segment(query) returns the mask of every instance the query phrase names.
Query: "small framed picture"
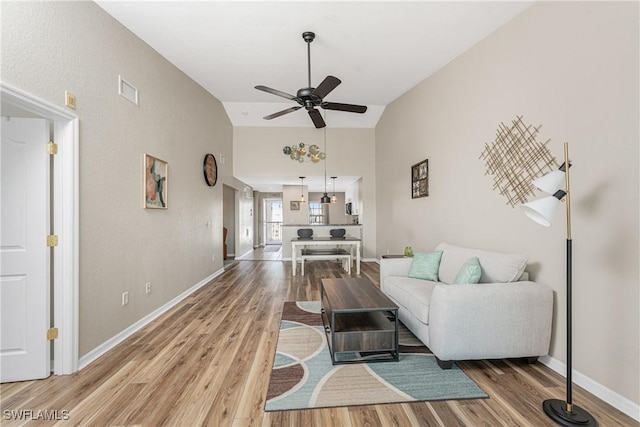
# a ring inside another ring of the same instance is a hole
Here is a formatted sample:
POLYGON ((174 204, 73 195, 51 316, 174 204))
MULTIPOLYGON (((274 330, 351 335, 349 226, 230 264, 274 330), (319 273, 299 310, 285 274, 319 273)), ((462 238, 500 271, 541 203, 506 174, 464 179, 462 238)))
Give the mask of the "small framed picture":
POLYGON ((168 179, 168 163, 151 155, 145 154, 144 157, 144 208, 149 209, 167 209, 168 179))
POLYGON ((411 193, 413 198, 428 197, 428 159, 426 159, 414 165, 411 168, 411 193))
POLYGON ((300 210, 300 202, 298 201, 290 201, 290 210, 300 210))

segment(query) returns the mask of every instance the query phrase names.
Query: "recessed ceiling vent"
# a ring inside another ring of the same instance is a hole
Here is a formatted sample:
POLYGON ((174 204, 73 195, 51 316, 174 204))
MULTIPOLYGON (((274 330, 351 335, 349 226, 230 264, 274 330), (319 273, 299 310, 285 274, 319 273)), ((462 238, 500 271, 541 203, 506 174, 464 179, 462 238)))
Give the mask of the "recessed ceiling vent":
POLYGON ((131 84, 125 80, 119 75, 119 94, 137 106, 138 104, 138 89, 131 84))

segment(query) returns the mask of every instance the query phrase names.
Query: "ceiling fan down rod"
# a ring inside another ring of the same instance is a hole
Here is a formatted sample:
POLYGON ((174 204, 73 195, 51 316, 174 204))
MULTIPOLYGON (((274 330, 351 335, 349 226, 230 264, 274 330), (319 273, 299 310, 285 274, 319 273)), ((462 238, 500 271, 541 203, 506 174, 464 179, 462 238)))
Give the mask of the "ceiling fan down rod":
POLYGON ((310 51, 310 45, 312 41, 313 41, 315 37, 315 33, 308 31, 302 34, 303 39, 304 39, 307 44, 308 69, 308 87, 311 88, 311 72, 310 51))

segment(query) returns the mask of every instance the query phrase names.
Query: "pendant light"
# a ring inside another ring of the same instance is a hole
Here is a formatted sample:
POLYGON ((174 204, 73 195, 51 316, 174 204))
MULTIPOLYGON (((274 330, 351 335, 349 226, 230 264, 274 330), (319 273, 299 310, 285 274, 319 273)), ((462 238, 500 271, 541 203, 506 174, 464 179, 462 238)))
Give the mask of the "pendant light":
POLYGON ((335 179, 337 178, 336 176, 332 176, 331 179, 332 179, 333 187, 333 193, 331 199, 331 203, 337 203, 337 198, 335 192, 335 179))
POLYGON ((301 179, 301 196, 300 201, 301 203, 305 203, 306 201, 304 196, 303 181, 306 177, 302 176, 298 177, 301 179))
MULTIPOLYGON (((328 195, 327 192, 326 161, 327 163, 326 157, 325 157, 324 164, 324 193, 322 197, 321 198, 321 204, 330 204, 331 200, 328 195)), ((323 128, 324 132, 324 147, 325 155, 327 151, 326 146, 326 134, 327 130, 326 126, 323 128)), ((326 120, 326 111, 325 113, 325 122, 326 120)))

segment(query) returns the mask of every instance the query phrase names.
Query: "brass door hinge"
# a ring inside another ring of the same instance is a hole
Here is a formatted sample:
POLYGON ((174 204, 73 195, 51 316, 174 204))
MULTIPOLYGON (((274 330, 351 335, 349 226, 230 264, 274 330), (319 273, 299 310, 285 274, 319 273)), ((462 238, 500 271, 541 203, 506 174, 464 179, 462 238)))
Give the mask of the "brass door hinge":
POLYGON ((54 247, 58 245, 58 236, 56 235, 48 235, 47 238, 47 246, 50 247, 54 247))
POLYGON ((49 155, 56 155, 58 151, 58 147, 56 143, 52 142, 49 142, 47 145, 47 151, 49 155))
POLYGON ((47 334, 47 339, 50 340, 54 340, 58 338, 58 328, 53 327, 53 328, 48 329, 47 334))

